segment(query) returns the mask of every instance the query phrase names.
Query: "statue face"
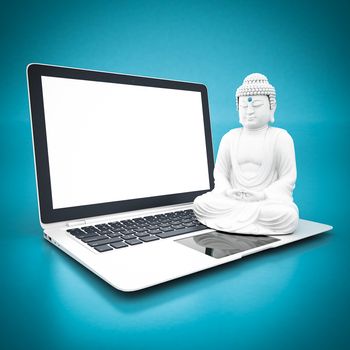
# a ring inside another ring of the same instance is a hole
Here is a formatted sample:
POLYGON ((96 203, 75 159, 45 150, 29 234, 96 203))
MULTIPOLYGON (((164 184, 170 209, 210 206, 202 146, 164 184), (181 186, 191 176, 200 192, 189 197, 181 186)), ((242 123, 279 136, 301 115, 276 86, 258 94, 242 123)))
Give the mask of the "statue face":
POLYGON ((257 129, 267 125, 269 121, 273 121, 275 109, 271 110, 269 101, 268 96, 264 95, 259 95, 255 96, 243 96, 239 97, 239 115, 240 123, 245 127, 249 129, 257 129))

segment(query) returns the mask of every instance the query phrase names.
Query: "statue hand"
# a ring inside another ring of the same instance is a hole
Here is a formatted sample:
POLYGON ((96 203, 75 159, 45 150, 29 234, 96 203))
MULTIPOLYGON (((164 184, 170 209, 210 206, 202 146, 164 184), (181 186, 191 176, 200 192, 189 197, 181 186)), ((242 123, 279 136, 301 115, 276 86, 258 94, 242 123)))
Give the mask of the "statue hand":
POLYGON ((244 200, 249 201, 258 201, 266 199, 264 198, 266 197, 264 192, 262 191, 246 191, 248 190, 244 191, 244 200))
POLYGON ((264 192, 260 191, 239 190, 236 189, 232 189, 227 191, 227 195, 230 197, 232 197, 237 200, 252 202, 255 201, 259 201, 265 199, 265 195, 264 192))

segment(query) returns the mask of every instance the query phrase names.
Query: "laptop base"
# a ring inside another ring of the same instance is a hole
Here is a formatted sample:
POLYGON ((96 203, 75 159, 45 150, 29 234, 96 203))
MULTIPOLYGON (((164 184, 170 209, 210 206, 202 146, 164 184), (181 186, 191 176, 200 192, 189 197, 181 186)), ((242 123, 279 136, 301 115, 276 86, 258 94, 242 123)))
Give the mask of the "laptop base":
POLYGON ((247 249, 243 251, 220 257, 206 254, 182 243, 186 239, 194 240, 196 237, 207 234, 211 234, 229 236, 209 229, 193 233, 148 243, 144 245, 135 246, 122 250, 114 250, 103 254, 89 250, 81 243, 74 239, 64 230, 59 228, 45 231, 44 237, 50 242, 72 257, 115 288, 125 292, 137 291, 197 272, 230 262, 258 252, 297 241, 331 230, 332 226, 305 220, 300 220, 298 228, 293 234, 282 236, 269 236, 274 240, 269 243, 247 249))

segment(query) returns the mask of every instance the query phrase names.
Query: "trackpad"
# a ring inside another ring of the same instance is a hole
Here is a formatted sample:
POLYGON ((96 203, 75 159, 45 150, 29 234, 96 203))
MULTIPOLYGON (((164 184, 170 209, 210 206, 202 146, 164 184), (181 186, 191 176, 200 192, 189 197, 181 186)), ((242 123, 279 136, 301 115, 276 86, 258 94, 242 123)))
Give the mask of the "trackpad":
POLYGON ((215 258, 220 258, 238 253, 278 241, 280 239, 268 236, 264 236, 231 234, 227 234, 215 231, 203 234, 183 239, 177 240, 175 241, 177 242, 215 258))

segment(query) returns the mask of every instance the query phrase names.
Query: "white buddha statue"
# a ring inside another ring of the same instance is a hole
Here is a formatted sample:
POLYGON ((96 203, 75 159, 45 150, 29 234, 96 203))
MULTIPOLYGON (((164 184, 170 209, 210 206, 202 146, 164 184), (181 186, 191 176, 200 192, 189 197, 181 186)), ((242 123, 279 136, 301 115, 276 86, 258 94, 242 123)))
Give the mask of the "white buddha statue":
POLYGON ((298 209, 293 200, 292 195, 297 175, 293 140, 286 130, 269 126, 269 122, 273 124, 276 105, 276 96, 274 88, 263 74, 254 73, 247 76, 242 85, 236 90, 236 103, 239 113, 239 120, 243 127, 233 129, 224 135, 220 144, 214 170, 215 186, 213 190, 196 198, 194 202, 194 211, 199 221, 209 227, 221 231, 232 233, 264 235, 288 234, 294 232, 298 224, 298 209))

